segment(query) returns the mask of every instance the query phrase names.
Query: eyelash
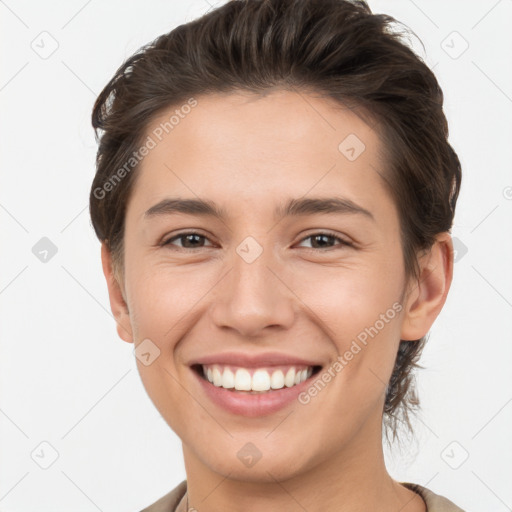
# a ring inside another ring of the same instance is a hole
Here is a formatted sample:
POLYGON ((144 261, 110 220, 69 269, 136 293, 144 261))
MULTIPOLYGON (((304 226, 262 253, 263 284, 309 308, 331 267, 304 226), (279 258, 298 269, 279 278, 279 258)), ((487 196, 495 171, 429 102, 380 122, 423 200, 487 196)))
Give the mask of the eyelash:
MULTIPOLYGON (((333 239, 336 241, 341 242, 338 246, 338 248, 344 247, 353 247, 353 244, 342 238, 341 238, 333 233, 326 231, 321 231, 309 235, 301 239, 299 243, 301 243, 308 239, 320 236, 325 236, 333 239)), ((167 240, 162 243, 161 246, 171 246, 171 242, 185 237, 189 235, 196 235, 203 238, 208 240, 208 237, 200 233, 192 231, 189 231, 178 234, 167 240)), ((171 250, 176 250, 186 252, 195 252, 198 250, 194 248, 175 247, 171 250)), ((324 252, 336 249, 336 245, 335 247, 328 247, 327 249, 317 248, 305 248, 313 251, 319 251, 324 252)), ((200 250, 206 247, 199 247, 200 250)))

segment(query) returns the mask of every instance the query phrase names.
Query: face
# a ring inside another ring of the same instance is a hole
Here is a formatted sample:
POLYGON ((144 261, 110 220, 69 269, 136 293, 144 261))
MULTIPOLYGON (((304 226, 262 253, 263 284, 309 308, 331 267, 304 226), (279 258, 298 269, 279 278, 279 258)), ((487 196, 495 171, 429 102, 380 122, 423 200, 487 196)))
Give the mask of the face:
MULTIPOLYGON (((124 277, 121 287, 126 303, 126 331, 119 331, 124 340, 135 343, 145 355, 136 361, 145 387, 157 409, 183 442, 187 466, 248 480, 283 479, 331 462, 337 454, 345 463, 380 446, 384 395, 400 340, 420 337, 405 320, 411 305, 403 300, 406 287, 397 210, 383 182, 384 165, 379 135, 353 113, 326 100, 309 95, 277 90, 262 97, 243 93, 197 97, 197 105, 159 141, 155 134, 175 111, 174 107, 153 122, 146 133, 157 143, 142 160, 126 211, 124 277), (289 377, 283 388, 259 393, 229 390, 230 372, 258 380, 263 387, 283 385, 278 370, 285 376, 294 366, 305 382, 289 377), (179 208, 177 200, 203 200, 223 214, 218 216, 204 208, 179 208), (212 370, 213 384, 205 381, 202 363, 212 370), (252 466, 251 457, 261 458, 252 466)), ((121 322, 118 300, 116 317, 121 322)))

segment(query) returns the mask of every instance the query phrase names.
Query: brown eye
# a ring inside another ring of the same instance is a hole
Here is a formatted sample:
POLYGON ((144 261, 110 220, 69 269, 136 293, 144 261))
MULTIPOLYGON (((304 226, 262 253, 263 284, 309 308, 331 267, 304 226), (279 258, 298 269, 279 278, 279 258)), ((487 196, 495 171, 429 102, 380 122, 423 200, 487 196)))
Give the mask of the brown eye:
POLYGON ((351 246, 351 244, 345 240, 331 233, 320 233, 316 233, 308 236, 303 239, 301 243, 307 240, 312 240, 312 249, 321 249, 326 248, 328 249, 337 247, 335 246, 336 241, 340 242, 337 246, 351 246))
POLYGON ((181 244, 180 248, 188 249, 201 248, 206 246, 202 242, 208 239, 203 235, 193 232, 189 232, 187 233, 182 233, 169 239, 162 244, 164 246, 174 245, 173 242, 179 240, 181 244))

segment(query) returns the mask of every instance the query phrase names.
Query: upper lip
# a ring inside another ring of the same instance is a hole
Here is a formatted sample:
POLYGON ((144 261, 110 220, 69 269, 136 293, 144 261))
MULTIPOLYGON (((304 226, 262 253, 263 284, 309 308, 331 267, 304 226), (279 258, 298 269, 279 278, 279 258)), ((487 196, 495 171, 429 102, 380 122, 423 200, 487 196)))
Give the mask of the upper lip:
POLYGON ((191 362, 190 366, 197 364, 205 365, 214 364, 227 364, 249 368, 269 366, 280 366, 284 365, 301 366, 322 366, 317 362, 297 357, 292 355, 274 352, 265 352, 257 354, 250 354, 238 352, 225 352, 201 357, 191 362))

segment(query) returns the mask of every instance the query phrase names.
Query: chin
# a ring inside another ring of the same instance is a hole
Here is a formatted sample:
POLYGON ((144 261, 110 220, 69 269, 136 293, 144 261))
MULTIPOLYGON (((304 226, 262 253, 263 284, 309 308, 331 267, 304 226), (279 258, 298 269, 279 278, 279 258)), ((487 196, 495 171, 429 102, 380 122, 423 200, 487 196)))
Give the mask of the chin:
POLYGON ((213 472, 233 480, 257 483, 275 483, 276 481, 284 481, 293 478, 305 470, 306 461, 298 461, 295 450, 291 454, 279 453, 278 455, 261 453, 259 459, 256 450, 252 460, 245 454, 250 453, 251 448, 246 447, 246 451, 238 450, 232 455, 226 458, 226 453, 221 457, 209 451, 205 457, 201 457, 203 464, 208 467, 213 472))

